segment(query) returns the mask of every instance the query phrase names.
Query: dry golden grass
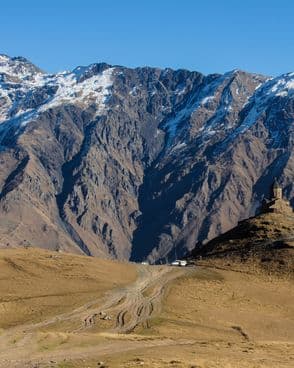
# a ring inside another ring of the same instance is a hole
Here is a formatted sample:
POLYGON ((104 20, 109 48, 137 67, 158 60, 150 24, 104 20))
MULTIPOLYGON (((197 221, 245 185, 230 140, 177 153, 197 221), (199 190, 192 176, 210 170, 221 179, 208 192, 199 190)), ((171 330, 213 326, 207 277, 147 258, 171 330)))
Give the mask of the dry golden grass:
POLYGON ((262 275, 258 276, 241 272, 234 272, 227 270, 216 270, 198 267, 192 275, 188 275, 179 279, 171 285, 164 301, 161 315, 152 321, 149 334, 182 341, 186 340, 190 341, 190 345, 180 345, 176 348, 160 348, 159 356, 164 360, 163 367, 168 361, 168 351, 173 359, 179 361, 172 366, 188 367, 194 364, 198 367, 292 367, 294 363, 294 289, 292 281, 262 275))
POLYGON ((0 250, 0 328, 5 328, 29 322, 37 322, 49 317, 74 309, 92 300, 100 297, 108 290, 134 281, 136 277, 136 269, 134 265, 87 257, 46 251, 34 248, 20 248, 0 250))
POLYGON ((157 327, 163 335, 172 336, 176 328, 178 337, 186 338, 191 337, 202 340, 208 337, 215 340, 224 339, 232 342, 238 340, 294 342, 294 290, 292 282, 260 276, 221 270, 213 271, 216 275, 215 279, 203 279, 202 269, 198 269, 193 276, 183 277, 172 286, 166 299, 161 317, 164 321, 166 317, 167 323, 162 323, 157 327))
MULTIPOLYGON (((263 274, 249 273, 243 268, 232 270, 204 266, 184 269, 182 275, 169 284, 162 302, 161 311, 152 317, 148 328, 139 326, 132 333, 119 334, 109 330, 115 321, 88 328, 79 329, 82 321, 78 312, 77 319, 60 319, 55 323, 38 327, 36 323, 49 317, 74 310, 83 305, 82 315, 88 313, 87 302, 99 307, 99 298, 109 290, 122 286, 124 290, 135 281, 138 269, 142 272, 142 266, 133 265, 38 250, 21 249, 0 251, 0 279, 1 311, 0 318, 2 330, 0 334, 0 367, 11 368, 58 368, 131 367, 234 368, 292 368, 294 364, 294 288, 293 281, 263 274), (33 329, 18 327, 25 322, 29 322, 33 329), (73 325, 73 321, 78 321, 77 327, 73 325)), ((151 296, 156 285, 147 283, 143 293, 146 298, 151 296)), ((163 268, 143 266, 155 273, 162 272, 163 268)), ((173 275, 179 269, 168 267, 166 276, 173 275)), ((114 307, 118 311, 123 304, 120 300, 114 307)), ((136 293, 131 287, 131 293, 136 301, 136 293)))
POLYGON ((294 358, 294 289, 291 281, 267 276, 262 274, 256 275, 240 272, 199 267, 193 271, 188 270, 186 275, 178 279, 170 285, 164 299, 161 314, 151 320, 149 329, 138 328, 134 334, 124 335, 119 338, 109 336, 112 346, 112 351, 93 358, 68 360, 57 366, 61 368, 96 367, 98 362, 102 361, 105 367, 143 367, 220 368, 293 368, 294 358))

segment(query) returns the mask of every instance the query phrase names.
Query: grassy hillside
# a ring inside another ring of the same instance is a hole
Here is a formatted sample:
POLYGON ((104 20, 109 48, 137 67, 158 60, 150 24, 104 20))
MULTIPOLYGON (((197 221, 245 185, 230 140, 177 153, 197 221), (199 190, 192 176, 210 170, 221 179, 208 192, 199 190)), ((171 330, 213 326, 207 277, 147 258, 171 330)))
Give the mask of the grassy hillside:
POLYGON ((211 260, 215 264, 224 264, 232 261, 238 263, 243 263, 245 267, 249 267, 253 269, 261 268, 268 273, 275 273, 281 276, 294 277, 294 216, 276 213, 265 213, 242 221, 235 227, 229 231, 215 238, 202 246, 196 247, 192 253, 192 258, 202 258, 211 260))
POLYGON ((169 367, 190 368, 292 368, 294 360, 294 289, 292 280, 262 273, 250 273, 244 268, 233 270, 231 266, 215 267, 209 265, 183 268, 164 266, 151 266, 137 265, 33 249, 0 250, 0 368, 134 368, 140 366, 151 368, 169 367), (102 309, 111 319, 106 321, 98 315, 102 309), (85 318, 93 323, 85 323, 85 318))
POLYGON ((134 281, 136 277, 136 269, 134 265, 87 257, 47 251, 35 248, 19 249, 0 249, 0 328, 5 328, 28 322, 37 322, 45 318, 74 309, 88 301, 99 298, 108 290, 134 281))

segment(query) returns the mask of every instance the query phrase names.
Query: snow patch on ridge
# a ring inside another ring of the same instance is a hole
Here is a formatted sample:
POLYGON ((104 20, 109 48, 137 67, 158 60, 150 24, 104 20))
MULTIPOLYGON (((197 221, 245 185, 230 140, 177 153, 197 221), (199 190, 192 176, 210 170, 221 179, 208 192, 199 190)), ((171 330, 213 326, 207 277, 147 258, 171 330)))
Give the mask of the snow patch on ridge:
POLYGON ((73 104, 88 101, 94 102, 97 106, 97 114, 101 113, 105 108, 105 103, 107 98, 110 94, 110 88, 112 85, 112 75, 114 68, 108 68, 100 74, 91 77, 81 82, 77 82, 77 73, 61 73, 55 76, 54 80, 49 80, 48 85, 57 85, 58 89, 52 99, 42 106, 40 107, 39 111, 41 112, 60 105, 68 103, 73 104))
POLYGON ((18 80, 20 82, 24 80, 33 78, 35 75, 42 74, 42 72, 32 64, 24 58, 21 57, 11 58, 5 55, 1 54, 0 57, 0 74, 5 74, 13 78, 18 80))
POLYGON ((216 97, 214 96, 209 96, 205 97, 201 102, 201 105, 204 105, 211 101, 216 97))
POLYGON ((9 131, 18 134, 22 128, 35 119, 42 113, 52 108, 66 104, 72 104, 84 106, 92 104, 96 105, 96 116, 102 114, 106 109, 106 102, 111 93, 111 88, 113 83, 112 78, 115 68, 108 68, 95 75, 94 68, 95 64, 85 67, 76 68, 73 72, 66 72, 55 74, 44 74, 40 72, 31 64, 24 59, 20 58, 10 58, 4 55, 0 55, 0 145, 2 145, 3 140, 7 135, 9 131), (25 102, 43 88, 48 89, 47 97, 43 98, 35 108, 33 108, 25 102), (89 77, 84 79, 80 82, 80 77, 85 77, 84 73, 89 73, 89 77))
POLYGON ((7 55, 1 54, 0 55, 0 63, 5 63, 3 62, 7 63, 5 62, 9 61, 9 57, 7 55))
POLYGON ((245 107, 248 105, 248 110, 247 114, 239 126, 229 134, 229 135, 223 142, 220 148, 221 149, 227 145, 231 141, 235 139, 238 135, 243 134, 253 126, 262 116, 270 105, 272 100, 276 98, 280 98, 294 96, 294 73, 292 72, 283 75, 277 78, 269 79, 257 89, 253 96, 250 98, 245 107))
MULTIPOLYGON (((228 84, 239 70, 235 70, 219 76, 203 87, 203 89, 197 92, 196 95, 191 97, 189 102, 172 117, 164 123, 164 127, 168 134, 167 147, 171 146, 173 142, 180 125, 191 118, 193 114, 197 113, 198 109, 205 109, 211 114, 213 110, 215 111, 199 131, 202 136, 206 135, 211 136, 217 132, 216 125, 226 117, 226 115, 230 114, 232 110, 232 98, 230 90, 225 90, 228 84), (210 107, 210 103, 214 105, 218 103, 218 106, 210 107), (221 97, 218 102, 217 96, 219 93, 221 97)), ((219 127, 222 128, 221 124, 219 127)))
POLYGON ((201 92, 197 95, 194 101, 190 99, 190 102, 187 103, 184 108, 180 109, 175 115, 175 116, 170 118, 164 125, 164 127, 167 131, 169 136, 167 146, 170 146, 175 136, 178 129, 180 123, 191 118, 191 114, 197 110, 200 107, 206 103, 210 100, 211 101, 213 96, 214 96, 217 89, 224 79, 224 76, 221 76, 215 80, 211 83, 205 86, 201 92), (210 98, 207 100, 205 99, 210 98))

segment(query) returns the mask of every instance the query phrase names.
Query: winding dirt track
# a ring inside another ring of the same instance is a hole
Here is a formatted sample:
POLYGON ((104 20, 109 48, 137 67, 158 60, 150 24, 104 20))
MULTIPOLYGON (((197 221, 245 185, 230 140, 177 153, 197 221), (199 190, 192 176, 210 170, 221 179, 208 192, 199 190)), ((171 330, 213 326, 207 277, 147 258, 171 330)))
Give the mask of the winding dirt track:
POLYGON ((148 321, 153 314, 157 314, 161 305, 161 300, 165 288, 170 281, 184 274, 185 270, 168 267, 156 267, 140 266, 138 269, 139 275, 137 281, 133 284, 127 287, 112 292, 106 296, 106 301, 97 309, 91 310, 91 312, 85 319, 85 325, 89 327, 96 323, 99 313, 104 313, 114 319, 115 323, 111 331, 119 333, 130 333, 139 325, 148 328, 148 321))
MULTIPOLYGON (((161 301, 166 287, 169 282, 191 271, 187 269, 174 268, 166 266, 150 266, 138 265, 138 277, 135 282, 125 287, 112 290, 107 293, 102 299, 94 300, 73 311, 45 320, 39 323, 19 326, 10 329, 4 332, 0 337, 0 367, 33 367, 36 362, 45 362, 54 359, 70 358, 68 350, 63 352, 62 347, 55 352, 45 352, 39 353, 35 350, 34 337, 37 331, 41 328, 48 327, 66 321, 72 322, 76 325, 76 321, 80 321, 80 327, 70 332, 76 334, 85 333, 94 327, 99 327, 103 319, 107 318, 107 328, 104 321, 103 333, 118 334, 127 334, 133 332, 138 325, 148 329, 150 317, 155 315, 160 311, 161 305, 161 301), (9 342, 15 338, 15 336, 19 336, 17 342, 12 345, 9 342), (14 362, 10 366, 8 362, 14 362)), ((115 342, 110 340, 95 346, 92 353, 104 352, 113 349, 120 351, 128 350, 142 346, 149 346, 167 344, 174 344, 170 341, 131 341, 115 342)), ((91 354, 91 349, 81 349, 82 350, 73 352, 75 357, 84 355, 87 350, 87 354, 91 354)))

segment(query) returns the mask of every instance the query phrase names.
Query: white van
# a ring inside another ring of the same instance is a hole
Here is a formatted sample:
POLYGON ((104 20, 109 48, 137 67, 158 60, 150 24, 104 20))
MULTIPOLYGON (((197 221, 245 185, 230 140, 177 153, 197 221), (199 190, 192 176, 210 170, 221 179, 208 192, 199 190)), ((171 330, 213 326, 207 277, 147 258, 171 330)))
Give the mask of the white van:
POLYGON ((172 262, 171 265, 173 266, 186 267, 187 265, 187 261, 185 260, 176 260, 172 262))

